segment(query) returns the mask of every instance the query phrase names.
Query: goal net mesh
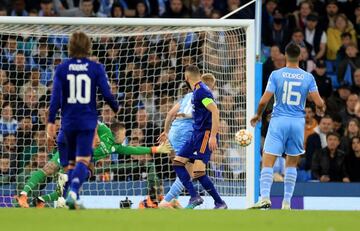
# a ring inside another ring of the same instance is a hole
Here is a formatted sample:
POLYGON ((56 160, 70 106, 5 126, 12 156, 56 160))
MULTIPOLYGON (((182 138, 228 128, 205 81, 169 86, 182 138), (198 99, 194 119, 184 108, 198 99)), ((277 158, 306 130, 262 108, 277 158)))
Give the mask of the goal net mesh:
MULTIPOLYGON (((187 65, 193 64, 199 67, 203 73, 213 73, 217 80, 214 95, 220 111, 220 148, 212 154, 211 162, 207 165, 208 173, 222 196, 244 196, 246 192, 245 185, 246 168, 245 149, 238 146, 234 141, 234 133, 246 126, 246 37, 245 28, 224 27, 124 26, 28 25, 0 23, 0 91, 1 112, 0 125, 0 206, 12 206, 12 196, 17 195, 23 190, 26 182, 34 171, 44 168, 53 155, 53 150, 48 150, 47 146, 45 126, 51 91, 54 69, 68 57, 67 46, 70 34, 80 28, 92 38, 93 44, 91 58, 105 65, 112 91, 121 106, 121 112, 116 116, 106 104, 99 104, 99 119, 109 126, 115 120, 124 123, 127 131, 123 145, 144 146, 153 146, 162 130, 167 113, 177 101, 184 88, 184 70, 187 65)), ((155 188, 161 193, 165 194, 176 177, 171 165, 172 155, 163 155, 126 156, 111 154, 106 158, 95 163, 95 174, 83 187, 82 195, 131 196, 148 195, 155 188)), ((31 190, 29 198, 45 194, 55 189, 56 176, 53 169, 46 168, 42 171, 48 174, 47 178, 31 190)), ((206 194, 201 187, 197 186, 202 193, 206 194)))

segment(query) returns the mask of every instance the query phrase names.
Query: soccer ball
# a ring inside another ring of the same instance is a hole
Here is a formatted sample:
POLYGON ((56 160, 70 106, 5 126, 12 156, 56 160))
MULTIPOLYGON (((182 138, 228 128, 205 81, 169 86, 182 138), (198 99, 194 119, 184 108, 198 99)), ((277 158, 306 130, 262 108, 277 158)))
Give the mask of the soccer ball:
POLYGON ((253 137, 251 133, 248 131, 244 129, 242 129, 235 134, 235 139, 236 141, 240 146, 245 147, 251 144, 252 138, 253 137))

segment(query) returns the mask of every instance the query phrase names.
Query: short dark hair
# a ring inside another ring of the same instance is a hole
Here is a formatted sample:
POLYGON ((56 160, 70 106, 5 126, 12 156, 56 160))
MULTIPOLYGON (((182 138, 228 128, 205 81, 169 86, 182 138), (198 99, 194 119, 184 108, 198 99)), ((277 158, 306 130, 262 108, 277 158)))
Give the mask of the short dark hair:
POLYGON ((320 121, 324 119, 329 119, 333 120, 333 118, 329 115, 328 114, 320 118, 320 121))
POLYGON ((308 103, 310 102, 306 103, 305 108, 310 108, 312 112, 315 112, 315 107, 313 103, 308 103))
POLYGON ((190 65, 185 68, 185 72, 188 72, 195 75, 200 75, 200 71, 199 68, 194 65, 190 65))
POLYGON ((343 32, 341 35, 341 39, 343 39, 347 37, 349 37, 351 40, 352 35, 348 32, 343 32))
POLYGON ((285 52, 289 60, 292 61, 296 59, 300 56, 301 51, 299 46, 298 45, 294 43, 291 43, 287 45, 285 49, 285 52))
POLYGON ((114 121, 114 122, 111 123, 110 128, 113 133, 115 133, 122 129, 125 129, 125 125, 122 123, 114 121))
POLYGON ((336 137, 340 140, 341 137, 339 133, 335 132, 330 132, 326 135, 326 139, 327 139, 331 136, 335 136, 336 137))

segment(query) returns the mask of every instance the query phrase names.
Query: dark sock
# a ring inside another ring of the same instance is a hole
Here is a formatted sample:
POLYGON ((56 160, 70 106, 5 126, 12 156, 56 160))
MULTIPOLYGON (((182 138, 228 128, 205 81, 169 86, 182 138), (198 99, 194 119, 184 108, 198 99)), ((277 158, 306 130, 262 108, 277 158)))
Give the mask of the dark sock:
POLYGON ((190 175, 189 174, 184 166, 173 166, 174 170, 184 186, 187 190, 192 198, 198 196, 198 194, 195 189, 190 179, 190 175))
POLYGON ((81 162, 77 162, 74 170, 73 170, 71 183, 70 186, 71 191, 75 192, 79 198, 79 191, 82 185, 87 179, 89 175, 89 171, 87 165, 81 162))
POLYGON ((223 202, 220 196, 215 188, 213 184, 207 175, 205 175, 198 178, 198 179, 201 184, 206 191, 211 195, 216 203, 221 203, 223 202))

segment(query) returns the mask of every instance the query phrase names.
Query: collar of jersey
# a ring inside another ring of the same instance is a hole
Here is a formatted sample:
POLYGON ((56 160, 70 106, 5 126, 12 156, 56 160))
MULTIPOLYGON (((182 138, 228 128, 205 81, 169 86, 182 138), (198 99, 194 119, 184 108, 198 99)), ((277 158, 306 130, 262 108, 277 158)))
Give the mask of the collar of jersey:
POLYGON ((200 88, 200 85, 201 81, 198 82, 194 84, 194 88, 195 90, 200 88))

